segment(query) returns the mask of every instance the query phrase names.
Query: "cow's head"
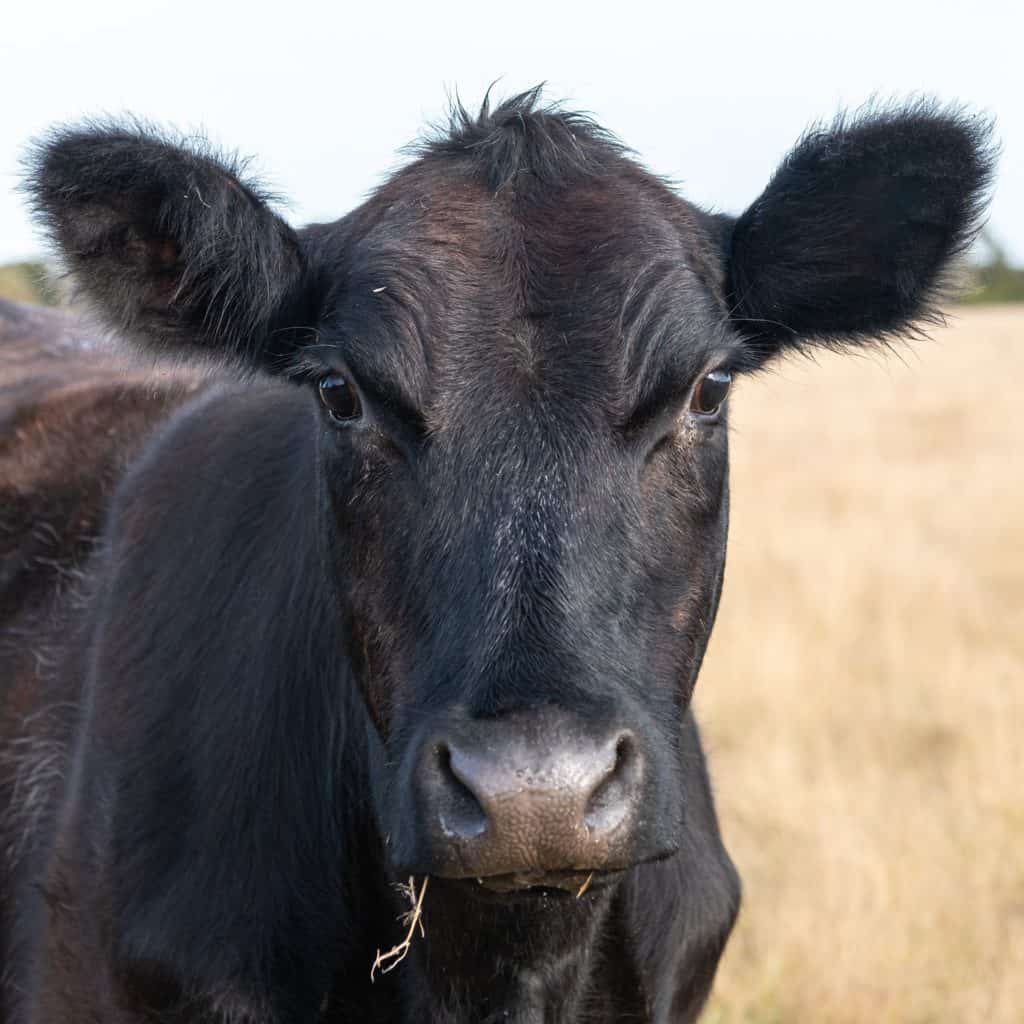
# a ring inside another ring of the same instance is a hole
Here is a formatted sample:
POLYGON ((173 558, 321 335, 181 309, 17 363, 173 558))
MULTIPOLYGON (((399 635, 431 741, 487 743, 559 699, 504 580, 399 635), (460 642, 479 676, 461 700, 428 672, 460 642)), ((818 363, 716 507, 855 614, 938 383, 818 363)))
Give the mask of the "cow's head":
POLYGON ((922 103, 870 112, 811 131, 786 158, 764 192, 739 219, 703 213, 632 161, 604 132, 582 117, 536 109, 532 93, 472 118, 459 111, 449 134, 424 145, 415 159, 342 221, 293 230, 230 162, 131 125, 100 125, 57 132, 39 150, 32 186, 38 209, 85 293, 119 331, 158 352, 211 352, 298 380, 318 407, 319 489, 294 499, 318 504, 346 650, 385 753, 377 805, 395 871, 484 880, 491 888, 578 887, 586 877, 670 854, 682 831, 679 734, 718 604, 727 532, 727 412, 731 383, 787 350, 897 336, 932 318, 952 260, 971 239, 992 170, 985 126, 959 112, 922 103))

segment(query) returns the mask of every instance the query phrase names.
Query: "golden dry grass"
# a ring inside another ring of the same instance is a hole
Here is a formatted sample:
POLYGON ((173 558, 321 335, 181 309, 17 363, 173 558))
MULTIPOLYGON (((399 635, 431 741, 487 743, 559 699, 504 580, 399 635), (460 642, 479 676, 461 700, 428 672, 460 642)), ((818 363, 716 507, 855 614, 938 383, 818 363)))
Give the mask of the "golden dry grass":
POLYGON ((933 1024, 1019 1024, 1024 1015, 1024 306, 958 310, 951 327, 894 355, 789 361, 777 374, 742 383, 733 403, 733 525, 724 599, 697 697, 726 838, 745 880, 745 905, 704 1020, 710 1024, 933 1024))
POLYGON ((23 265, 14 264, 0 266, 0 297, 13 301, 30 303, 40 301, 39 291, 30 275, 26 273, 23 265))

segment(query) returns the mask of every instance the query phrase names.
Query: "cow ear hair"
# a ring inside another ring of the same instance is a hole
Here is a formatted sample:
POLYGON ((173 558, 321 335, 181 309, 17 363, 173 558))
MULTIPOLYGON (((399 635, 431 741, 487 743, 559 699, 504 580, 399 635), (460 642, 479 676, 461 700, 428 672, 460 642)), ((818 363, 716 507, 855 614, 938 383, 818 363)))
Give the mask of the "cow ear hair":
POLYGON ((177 137, 135 120, 95 121, 56 129, 37 142, 28 155, 24 188, 35 214, 81 294, 114 330, 157 352, 198 349, 271 362, 276 353, 275 332, 301 321, 303 257, 296 233, 271 207, 271 195, 243 177, 245 162, 220 153, 201 137, 177 137))
POLYGON ((725 264, 726 298, 731 322, 747 342, 753 359, 760 362, 784 350, 815 344, 837 347, 872 339, 912 335, 925 324, 942 322, 941 304, 957 287, 957 260, 975 239, 987 203, 997 155, 990 120, 927 100, 892 106, 871 106, 808 131, 781 164, 762 194, 737 220, 719 215, 707 218, 708 231, 721 250, 725 264))

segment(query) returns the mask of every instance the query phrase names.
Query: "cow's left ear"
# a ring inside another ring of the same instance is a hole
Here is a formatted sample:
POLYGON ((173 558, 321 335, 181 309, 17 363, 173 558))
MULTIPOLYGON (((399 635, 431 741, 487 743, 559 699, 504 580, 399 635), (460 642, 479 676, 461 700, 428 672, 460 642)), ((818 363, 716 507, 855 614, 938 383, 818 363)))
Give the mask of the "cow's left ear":
POLYGON ((830 126, 811 129, 785 159, 760 197, 736 220, 712 218, 726 261, 727 298, 732 323, 747 339, 756 362, 809 342, 839 344, 912 331, 915 324, 938 318, 938 304, 952 285, 951 266, 974 239, 987 201, 996 159, 988 120, 921 100, 910 105, 841 117, 830 126))
POLYGON ((155 351, 198 350, 243 356, 269 366, 274 361, 275 333, 302 321, 304 259, 295 231, 272 210, 269 196, 243 177, 240 162, 215 152, 204 140, 177 139, 134 121, 113 121, 59 129, 42 139, 30 156, 25 187, 35 211, 83 296, 116 331, 155 351))

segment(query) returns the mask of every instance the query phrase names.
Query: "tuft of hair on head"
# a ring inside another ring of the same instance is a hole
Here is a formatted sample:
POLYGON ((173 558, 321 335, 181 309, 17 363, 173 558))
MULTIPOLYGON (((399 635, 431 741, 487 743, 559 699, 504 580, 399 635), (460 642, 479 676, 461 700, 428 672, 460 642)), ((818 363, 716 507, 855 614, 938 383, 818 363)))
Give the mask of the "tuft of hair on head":
POLYGON ((469 161, 477 177, 495 194, 529 176, 530 182, 551 188, 558 188, 605 171, 613 161, 627 155, 629 151, 612 133, 599 125, 588 112, 566 110, 560 102, 544 102, 542 83, 491 105, 492 86, 487 90, 477 113, 470 112, 457 95, 452 99, 446 123, 436 126, 412 148, 417 155, 456 157, 469 161))

